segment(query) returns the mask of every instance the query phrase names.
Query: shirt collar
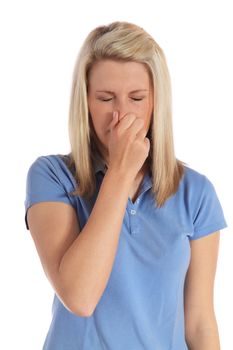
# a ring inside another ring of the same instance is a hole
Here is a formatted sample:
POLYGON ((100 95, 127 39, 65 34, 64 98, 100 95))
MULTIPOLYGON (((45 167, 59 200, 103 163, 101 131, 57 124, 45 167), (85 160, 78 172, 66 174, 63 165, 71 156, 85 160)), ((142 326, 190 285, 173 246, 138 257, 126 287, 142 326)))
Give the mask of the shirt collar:
MULTIPOLYGON (((107 170, 107 167, 104 161, 100 155, 96 152, 94 154, 94 158, 93 163, 95 174, 96 174, 101 171, 101 172, 105 174, 107 170)), ((143 192, 151 188, 152 186, 152 179, 150 174, 148 173, 146 173, 143 180, 141 190, 143 192)))
MULTIPOLYGON (((94 152, 93 165, 94 171, 96 175, 99 172, 103 172, 101 173, 105 174, 107 170, 107 167, 103 159, 99 154, 98 152, 94 152)), ((146 191, 147 190, 152 187, 152 179, 151 174, 147 173, 146 173, 143 180, 142 187, 142 192, 146 191)), ((73 170, 74 172, 74 167, 73 170)))
POLYGON ((95 151, 93 161, 93 165, 95 173, 95 174, 100 171, 104 173, 105 174, 107 170, 107 167, 104 161, 100 155, 96 152, 95 151))

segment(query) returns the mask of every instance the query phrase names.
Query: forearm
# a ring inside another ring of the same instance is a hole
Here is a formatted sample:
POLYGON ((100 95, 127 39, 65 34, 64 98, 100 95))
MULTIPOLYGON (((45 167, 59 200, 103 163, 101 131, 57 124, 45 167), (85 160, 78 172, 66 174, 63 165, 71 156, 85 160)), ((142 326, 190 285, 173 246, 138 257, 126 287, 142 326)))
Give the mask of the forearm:
POLYGON ((217 326, 213 328, 208 328, 197 331, 196 332, 192 337, 191 339, 187 340, 188 349, 191 350, 220 350, 220 342, 218 330, 217 326))
POLYGON ((131 180, 122 176, 118 173, 108 170, 106 173, 99 191, 97 199, 87 222, 75 241, 64 255, 60 265, 60 272, 63 285, 69 286, 67 289, 69 292, 68 300, 74 300, 71 303, 73 310, 83 310, 87 315, 91 314, 102 295, 108 281, 112 268, 117 249, 119 237, 126 208, 131 180))

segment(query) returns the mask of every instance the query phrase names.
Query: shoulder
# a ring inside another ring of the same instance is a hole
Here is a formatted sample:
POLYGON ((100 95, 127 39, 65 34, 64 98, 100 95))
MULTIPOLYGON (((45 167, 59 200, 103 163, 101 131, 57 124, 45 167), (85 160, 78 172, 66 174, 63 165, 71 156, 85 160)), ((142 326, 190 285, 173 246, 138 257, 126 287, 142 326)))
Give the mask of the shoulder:
POLYGON ((184 166, 184 174, 182 179, 180 183, 180 189, 186 193, 188 193, 192 196, 197 197, 204 193, 204 192, 213 191, 215 190, 212 182, 207 175, 204 174, 188 166, 184 166))
POLYGON ((71 173, 68 168, 66 163, 67 159, 66 155, 51 154, 49 155, 43 155, 36 158, 29 167, 26 179, 26 195, 24 203, 26 212, 25 213, 25 223, 28 230, 27 215, 27 211, 29 207, 36 203, 43 202, 63 202, 72 205, 76 210, 76 201, 74 196, 72 196, 72 193, 75 189, 75 181, 71 173))
POLYGON ((39 156, 32 162, 31 167, 39 166, 39 165, 43 167, 44 166, 56 168, 59 168, 64 166, 64 164, 68 165, 69 163, 69 155, 67 154, 50 154, 48 155, 43 155, 39 156))
POLYGON ((226 223, 220 201, 216 192, 215 188, 213 184, 207 176, 197 171, 190 167, 185 166, 185 172, 182 180, 180 185, 179 198, 185 205, 185 211, 190 219, 193 227, 193 235, 191 239, 196 239, 202 236, 220 229, 226 227, 226 223))
POLYGON ((185 184, 189 184, 189 185, 193 184, 197 185, 201 185, 202 183, 207 181, 208 182, 209 180, 206 175, 196 170, 189 166, 185 165, 184 168, 184 175, 183 180, 185 184))
POLYGON ((214 186, 210 179, 204 174, 186 165, 184 175, 181 181, 178 193, 178 197, 180 201, 185 204, 186 210, 191 214, 194 220, 199 214, 207 215, 207 211, 215 208, 215 210, 220 210, 220 205, 218 197, 214 186))
POLYGON ((69 185, 68 187, 72 187, 72 188, 76 186, 76 182, 74 177, 72 171, 69 166, 70 162, 69 154, 50 154, 48 155, 42 155, 36 158, 29 167, 28 172, 28 177, 43 179, 48 178, 61 182, 62 184, 69 185))

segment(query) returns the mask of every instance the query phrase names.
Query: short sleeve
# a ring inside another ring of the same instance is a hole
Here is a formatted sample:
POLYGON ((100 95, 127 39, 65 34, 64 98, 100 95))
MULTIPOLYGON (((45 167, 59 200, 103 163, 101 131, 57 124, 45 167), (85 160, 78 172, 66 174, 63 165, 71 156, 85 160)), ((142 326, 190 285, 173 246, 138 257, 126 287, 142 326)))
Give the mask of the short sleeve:
POLYGON ((200 238, 207 235, 224 228, 228 226, 227 225, 224 215, 223 210, 218 197, 215 189, 211 181, 203 174, 202 181, 200 186, 196 191, 196 199, 198 195, 198 199, 194 201, 195 203, 193 213, 193 234, 189 238, 193 240, 200 238))
POLYGON ((65 180, 59 173, 58 169, 56 167, 49 158, 49 156, 40 156, 33 162, 29 168, 26 179, 26 197, 24 202, 25 210, 25 220, 26 228, 29 230, 27 219, 27 211, 29 207, 33 204, 40 202, 48 201, 63 202, 75 206, 69 194, 65 180))

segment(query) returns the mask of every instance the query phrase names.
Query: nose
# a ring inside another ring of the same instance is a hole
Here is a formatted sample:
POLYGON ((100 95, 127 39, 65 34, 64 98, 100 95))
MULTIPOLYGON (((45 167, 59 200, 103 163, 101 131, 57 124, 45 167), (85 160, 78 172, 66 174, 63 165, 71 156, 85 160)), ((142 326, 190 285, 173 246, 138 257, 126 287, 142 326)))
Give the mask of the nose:
POLYGON ((120 121, 127 112, 123 112, 121 108, 121 111, 120 109, 116 109, 116 107, 113 111, 113 112, 116 111, 118 112, 118 120, 120 121))
POLYGON ((113 105, 112 103, 113 111, 111 112, 117 111, 118 113, 118 117, 120 121, 123 117, 124 117, 126 113, 132 112, 130 109, 131 106, 130 105, 128 96, 122 93, 122 94, 117 95, 113 100, 113 105))
POLYGON ((121 100, 117 99, 119 100, 115 101, 113 108, 113 112, 116 111, 118 112, 119 121, 120 120, 125 116, 125 114, 130 112, 130 109, 127 103, 128 102, 122 99, 121 100))

